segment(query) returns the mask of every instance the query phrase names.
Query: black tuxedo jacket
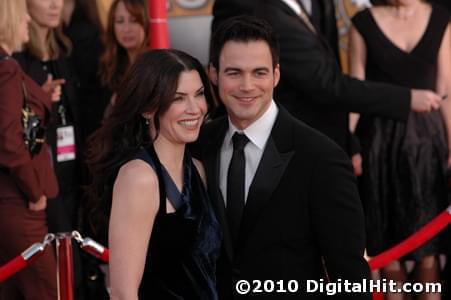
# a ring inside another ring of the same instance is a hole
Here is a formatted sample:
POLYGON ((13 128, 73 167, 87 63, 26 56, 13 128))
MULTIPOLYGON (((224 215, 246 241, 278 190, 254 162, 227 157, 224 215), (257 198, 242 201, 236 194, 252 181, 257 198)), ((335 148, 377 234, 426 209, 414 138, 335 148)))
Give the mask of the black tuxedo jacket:
MULTIPOLYGON (((309 298, 322 299, 326 294, 304 294, 306 280, 326 278, 325 269, 331 280, 343 279, 358 282, 369 275, 368 265, 363 257, 365 242, 363 213, 350 163, 346 155, 338 146, 325 136, 292 117, 285 109, 279 107, 279 113, 266 146, 253 181, 250 187, 244 213, 239 240, 236 245, 232 245, 226 217, 225 205, 219 189, 219 173, 220 149, 229 124, 226 117, 215 120, 206 125, 201 132, 198 146, 206 170, 209 194, 213 202, 224 233, 223 250, 218 263, 217 276, 220 299, 241 299, 237 293, 233 293, 235 282, 240 279, 300 280, 299 293, 252 294, 260 299, 302 299, 309 298)), ((371 299, 368 294, 346 294, 338 296, 344 299, 371 299)))
POLYGON ((324 14, 322 32, 315 34, 311 32, 300 17, 281 0, 215 0, 213 28, 228 17, 239 14, 253 14, 267 20, 273 27, 278 37, 280 45, 280 52, 281 80, 275 92, 275 98, 297 118, 324 133, 336 142, 349 153, 352 141, 348 126, 348 111, 378 115, 401 120, 406 120, 410 109, 410 89, 390 85, 359 81, 342 74, 337 58, 336 32, 334 32, 334 8, 331 0, 318 0, 324 14))

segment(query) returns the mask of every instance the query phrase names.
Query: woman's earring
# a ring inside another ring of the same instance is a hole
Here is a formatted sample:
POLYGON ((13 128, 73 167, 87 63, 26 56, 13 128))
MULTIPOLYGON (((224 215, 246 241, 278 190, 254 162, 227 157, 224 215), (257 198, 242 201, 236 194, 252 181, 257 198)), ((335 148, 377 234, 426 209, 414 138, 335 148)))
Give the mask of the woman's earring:
POLYGON ((151 116, 147 115, 143 116, 143 118, 145 119, 145 123, 148 127, 150 124, 151 120, 151 116))

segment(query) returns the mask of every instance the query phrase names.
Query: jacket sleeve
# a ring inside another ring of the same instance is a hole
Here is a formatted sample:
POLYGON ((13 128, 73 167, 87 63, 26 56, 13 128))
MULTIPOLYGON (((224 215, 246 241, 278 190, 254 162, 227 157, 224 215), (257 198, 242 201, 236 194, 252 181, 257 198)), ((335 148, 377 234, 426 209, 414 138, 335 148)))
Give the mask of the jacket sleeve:
MULTIPOLYGON (((322 150, 320 157, 317 161, 312 178, 311 196, 312 194, 311 208, 312 220, 314 231, 329 278, 333 282, 337 282, 338 279, 347 280, 352 283, 361 283, 363 278, 369 279, 369 267, 363 256, 366 242, 365 235, 364 213, 359 197, 355 178, 348 158, 344 152, 335 145, 330 145, 322 150)), ((367 293, 344 293, 332 299, 371 299, 371 295, 367 293)))
POLYGON ((299 101, 313 101, 315 105, 331 106, 344 111, 374 114, 401 120, 406 120, 410 109, 410 89, 387 84, 358 80, 343 74, 340 68, 323 38, 312 33, 304 26, 299 18, 277 11, 271 10, 267 7, 261 7, 255 10, 257 15, 266 19, 273 27, 278 37, 280 48, 281 79, 297 90, 299 95, 306 95, 306 97, 299 97, 299 101))
POLYGON ((23 101, 22 80, 23 80, 21 71, 17 63, 12 60, 0 61, 0 166, 7 170, 8 174, 12 177, 20 189, 26 196, 29 201, 35 202, 44 194, 43 190, 40 186, 37 172, 33 165, 31 157, 26 147, 23 138, 22 111, 23 101))

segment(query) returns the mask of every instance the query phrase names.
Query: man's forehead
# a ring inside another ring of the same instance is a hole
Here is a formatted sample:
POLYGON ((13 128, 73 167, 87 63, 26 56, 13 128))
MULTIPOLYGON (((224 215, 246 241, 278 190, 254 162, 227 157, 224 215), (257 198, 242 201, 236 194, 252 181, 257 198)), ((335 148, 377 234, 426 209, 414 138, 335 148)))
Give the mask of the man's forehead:
POLYGON ((237 41, 228 41, 224 46, 220 54, 219 58, 219 62, 222 67, 226 67, 232 65, 244 65, 248 66, 253 65, 256 67, 267 67, 272 65, 272 58, 270 49, 268 45, 265 41, 251 41, 247 42, 237 41))

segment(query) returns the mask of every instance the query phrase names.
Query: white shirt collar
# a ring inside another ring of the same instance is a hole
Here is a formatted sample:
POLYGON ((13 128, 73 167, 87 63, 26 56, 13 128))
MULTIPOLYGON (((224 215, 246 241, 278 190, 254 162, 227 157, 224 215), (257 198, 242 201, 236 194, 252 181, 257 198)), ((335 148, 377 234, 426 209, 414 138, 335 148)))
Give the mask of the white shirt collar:
POLYGON ((272 100, 269 107, 265 113, 258 119, 244 130, 240 130, 234 126, 229 117, 229 127, 224 139, 225 145, 232 145, 232 140, 233 135, 236 131, 245 133, 244 134, 248 137, 250 141, 260 149, 263 150, 270 135, 273 126, 277 117, 278 111, 277 105, 275 104, 274 100, 272 100))
POLYGON ((301 14, 301 8, 299 4, 298 4, 296 0, 280 0, 289 6, 297 15, 301 14))

